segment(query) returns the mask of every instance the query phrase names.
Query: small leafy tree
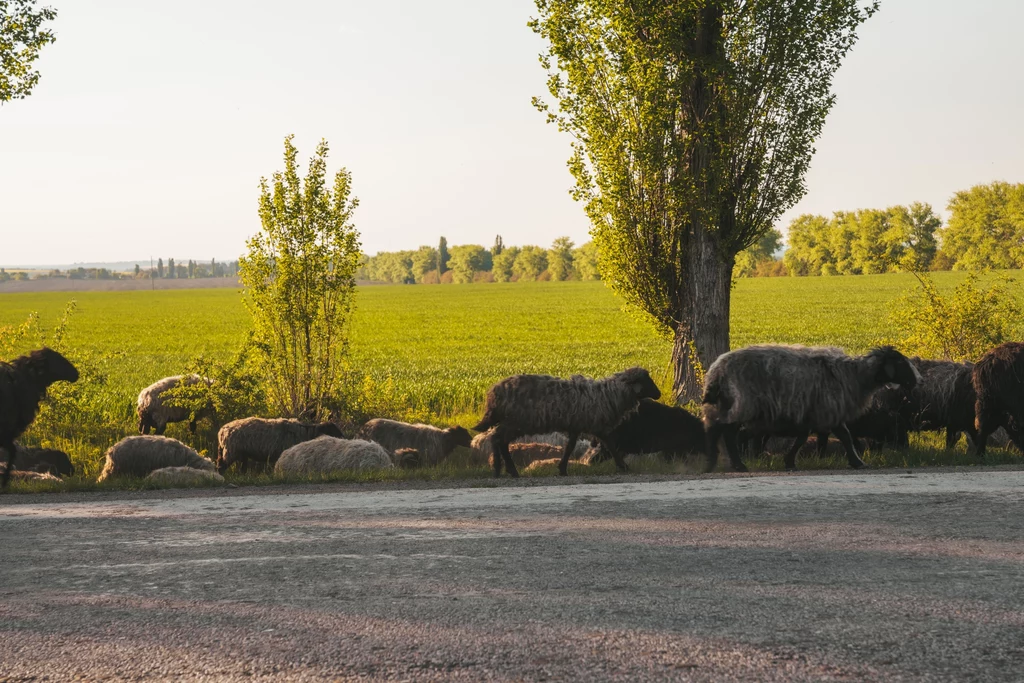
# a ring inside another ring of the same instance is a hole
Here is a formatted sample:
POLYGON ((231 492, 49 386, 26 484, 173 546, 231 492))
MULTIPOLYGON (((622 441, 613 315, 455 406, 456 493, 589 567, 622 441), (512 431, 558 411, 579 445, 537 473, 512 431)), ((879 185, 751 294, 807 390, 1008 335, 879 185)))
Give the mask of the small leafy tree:
POLYGON ((496 282, 510 282, 513 276, 513 266, 520 252, 519 248, 514 246, 508 247, 503 247, 501 253, 495 255, 492 260, 492 274, 496 282))
POLYGON ((503 238, 500 234, 496 235, 494 244, 491 251, 492 258, 500 255, 504 248, 503 238))
POLYGON ((261 352, 269 404, 285 416, 323 417, 327 401, 338 394, 341 372, 348 345, 346 326, 354 305, 355 273, 361 262, 359 235, 351 220, 359 201, 351 196, 351 174, 343 168, 335 175, 333 189, 326 185, 328 144, 320 141, 304 179, 300 179, 297 161, 298 152, 290 136, 285 139, 284 172, 275 172, 270 182, 261 177, 259 208, 262 230, 247 242, 248 252, 238 263, 245 301, 254 321, 254 340, 261 352))
POLYGON ((573 273, 573 250, 574 244, 568 236, 556 238, 547 253, 548 269, 552 280, 560 281, 569 279, 573 273))
POLYGON ((491 254, 480 245, 462 245, 452 247, 451 251, 450 266, 453 276, 453 283, 473 283, 476 273, 490 270, 492 265, 491 254))
POLYGON ((438 252, 438 273, 439 279, 448 269, 448 264, 450 256, 449 254, 446 237, 442 236, 439 241, 438 252))
POLYGON ((55 20, 57 12, 49 7, 35 8, 35 0, 0 0, 0 103, 27 97, 39 80, 40 73, 31 68, 43 47, 54 42, 56 38, 51 30, 42 28, 43 22, 55 20))
POLYGON ((1012 292, 1014 281, 1006 276, 1000 276, 985 290, 979 284, 979 275, 972 273, 948 295, 940 292, 928 274, 915 273, 920 287, 893 303, 889 320, 896 333, 893 343, 906 353, 955 361, 975 361, 993 347, 1011 338, 1014 330, 1014 322, 1020 318, 1020 308, 1012 292))
POLYGON ((521 281, 525 281, 536 280, 547 268, 547 251, 537 246, 524 246, 520 250, 516 257, 512 267, 512 273, 521 281))
POLYGON ((423 283, 427 275, 437 270, 438 257, 438 253, 435 248, 428 246, 421 246, 412 256, 412 273, 417 283, 423 283))
POLYGON ((573 250, 573 267, 578 278, 585 281, 601 279, 598 261, 598 250, 595 241, 588 241, 579 247, 573 250))

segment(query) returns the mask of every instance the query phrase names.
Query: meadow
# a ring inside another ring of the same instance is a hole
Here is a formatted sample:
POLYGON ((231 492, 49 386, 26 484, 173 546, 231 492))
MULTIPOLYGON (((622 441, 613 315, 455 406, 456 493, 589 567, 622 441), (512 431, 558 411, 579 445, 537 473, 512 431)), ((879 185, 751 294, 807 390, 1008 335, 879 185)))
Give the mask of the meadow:
MULTIPOLYGON (((671 341, 633 314, 600 282, 551 282, 436 286, 361 286, 351 329, 351 363, 354 370, 388 387, 392 400, 402 403, 407 416, 439 424, 474 424, 488 386, 502 377, 521 372, 604 375, 631 365, 647 366, 665 390, 671 385, 670 361, 671 341)), ((82 433, 58 440, 32 429, 24 440, 30 444, 48 441, 69 451, 88 473, 97 471, 105 445, 135 430, 134 402, 139 390, 161 377, 182 372, 189 359, 201 354, 226 361, 241 346, 248 330, 248 316, 235 289, 206 290, 0 294, 0 326, 22 323, 31 312, 38 313, 43 334, 58 321, 69 298, 78 302, 65 339, 70 350, 90 350, 107 381, 96 391, 103 405, 101 425, 82 425, 82 433)), ((902 274, 821 278, 762 278, 737 280, 732 303, 732 346, 767 342, 835 345, 856 353, 890 339, 889 303, 916 287, 912 276, 902 274)), ((934 280, 942 289, 954 287, 964 277, 958 273, 937 273, 934 280)), ((196 446, 212 452, 213 433, 200 433, 196 446)), ((187 430, 173 425, 167 434, 183 438, 187 430)), ((1017 287, 1017 295, 1024 303, 1024 289, 1017 287)))

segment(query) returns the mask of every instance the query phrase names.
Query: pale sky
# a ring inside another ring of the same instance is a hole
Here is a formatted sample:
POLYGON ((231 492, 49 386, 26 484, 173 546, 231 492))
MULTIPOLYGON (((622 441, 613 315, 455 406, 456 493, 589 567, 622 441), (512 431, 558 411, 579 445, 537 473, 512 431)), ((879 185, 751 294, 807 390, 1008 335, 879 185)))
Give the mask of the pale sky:
MULTIPOLYGON (((507 244, 548 244, 559 235, 588 240, 585 213, 567 194, 573 183, 565 165, 570 142, 530 106, 531 95, 545 95, 545 75, 536 58, 543 46, 524 24, 534 12, 533 0, 294 0, 290 2, 191 0, 163 3, 128 0, 47 0, 59 10, 58 39, 37 62, 43 78, 32 97, 0 106, 0 265, 21 265, 162 258, 235 258, 259 226, 256 208, 258 178, 282 167, 282 138, 292 132, 304 157, 322 137, 331 142, 331 168, 349 167, 361 205, 355 217, 366 253, 434 244, 443 233, 450 244, 477 243, 489 246, 498 232, 507 244)), ((1005 0, 883 0, 882 11, 865 25, 835 84, 838 100, 817 148, 805 198, 781 222, 798 214, 926 201, 943 210, 953 191, 996 179, 1024 183, 1024 1, 1005 0)))

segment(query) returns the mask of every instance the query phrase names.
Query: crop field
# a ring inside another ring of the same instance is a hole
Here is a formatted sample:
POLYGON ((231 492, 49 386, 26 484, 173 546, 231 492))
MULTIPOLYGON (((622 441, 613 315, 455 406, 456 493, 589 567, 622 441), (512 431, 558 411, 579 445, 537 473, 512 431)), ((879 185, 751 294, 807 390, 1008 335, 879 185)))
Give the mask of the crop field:
MULTIPOLYGON (((438 423, 473 424, 490 383, 519 372, 604 375, 634 364, 648 367, 665 390, 671 385, 669 338, 658 335, 646 322, 623 310, 621 302, 600 282, 571 282, 425 286, 369 286, 360 288, 351 331, 351 361, 353 370, 383 383, 390 378, 393 394, 415 418, 438 423)), ((44 332, 56 323, 69 299, 76 299, 77 309, 67 330, 66 344, 73 351, 90 350, 107 381, 98 391, 104 424, 81 425, 82 434, 68 435, 57 446, 69 450, 87 471, 96 471, 104 446, 135 430, 134 402, 139 390, 158 378, 182 372, 189 359, 201 354, 227 360, 243 342, 248 329, 248 316, 235 289, 206 290, 0 294, 0 326, 18 324, 37 311, 44 332)), ((909 274, 850 277, 741 279, 735 285, 732 307, 732 346, 769 342, 836 345, 857 353, 889 338, 889 303, 916 286, 909 274)), ((934 280, 944 289, 962 280, 959 273, 938 273, 934 280)), ((25 441, 38 444, 51 438, 32 429, 25 441)), ((200 435, 197 447, 211 449, 212 434, 200 435)), ((167 434, 179 437, 188 433, 180 426, 172 426, 167 434)), ((1016 292, 1024 302, 1024 287, 1016 292)), ((38 345, 30 338, 24 347, 38 345)))

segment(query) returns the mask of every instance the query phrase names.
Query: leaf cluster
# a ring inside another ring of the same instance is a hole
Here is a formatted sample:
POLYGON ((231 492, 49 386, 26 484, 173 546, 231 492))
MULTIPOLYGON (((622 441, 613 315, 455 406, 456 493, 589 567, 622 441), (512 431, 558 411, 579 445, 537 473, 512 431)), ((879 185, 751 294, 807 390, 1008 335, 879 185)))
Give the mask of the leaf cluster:
POLYGON ((35 8, 35 0, 0 0, 0 103, 27 97, 38 82, 41 75, 32 66, 43 47, 54 42, 56 37, 52 30, 43 27, 44 22, 53 21, 57 15, 56 10, 47 6, 35 8))

